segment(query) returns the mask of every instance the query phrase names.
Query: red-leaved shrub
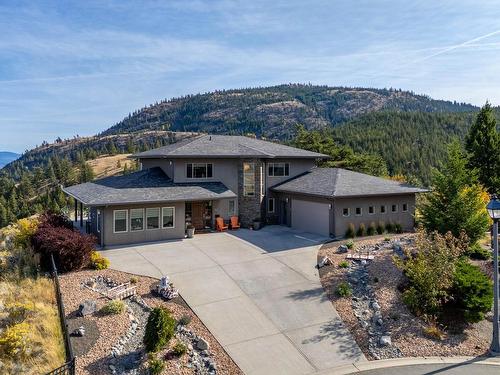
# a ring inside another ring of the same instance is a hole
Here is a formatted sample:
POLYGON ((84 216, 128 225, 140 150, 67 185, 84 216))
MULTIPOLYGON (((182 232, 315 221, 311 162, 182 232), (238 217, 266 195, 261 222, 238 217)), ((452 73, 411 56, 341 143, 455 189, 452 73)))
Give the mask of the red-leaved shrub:
POLYGON ((73 229, 73 225, 71 221, 64 215, 60 213, 50 212, 52 211, 47 211, 40 215, 39 222, 39 226, 43 226, 62 227, 69 229, 73 229))

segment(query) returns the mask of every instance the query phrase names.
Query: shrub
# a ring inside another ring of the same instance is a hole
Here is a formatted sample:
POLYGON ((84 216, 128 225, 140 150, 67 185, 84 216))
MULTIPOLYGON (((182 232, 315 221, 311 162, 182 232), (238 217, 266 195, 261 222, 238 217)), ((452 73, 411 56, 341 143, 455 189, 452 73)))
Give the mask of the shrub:
POLYGON ((93 269, 100 270, 106 269, 108 268, 110 263, 108 259, 102 256, 99 252, 95 251, 91 252, 90 260, 90 264, 93 269))
POLYGON ((477 322, 484 319, 484 314, 490 311, 493 300, 492 281, 476 266, 471 264, 462 259, 457 265, 454 275, 452 292, 456 305, 463 310, 465 320, 468 322, 477 322))
POLYGON ((440 328, 435 321, 431 321, 424 329, 424 333, 429 337, 436 340, 442 341, 446 336, 445 334, 440 328))
POLYGON ((385 236, 384 239, 385 242, 389 242, 391 239, 391 237, 387 236, 385 236))
POLYGON ((394 225, 390 222, 388 222, 385 227, 385 230, 389 233, 393 233, 394 231, 394 225))
POLYGON ((383 221, 379 221, 377 225, 376 230, 379 235, 383 234, 385 230, 385 226, 383 221))
POLYGON ((116 314, 120 314, 124 312, 125 310, 125 305, 123 301, 121 300, 112 300, 108 302, 99 310, 104 314, 109 315, 116 314))
POLYGON ((31 243, 31 238, 35 233, 38 227, 39 222, 38 218, 33 217, 29 218, 24 218, 17 221, 13 228, 12 235, 13 233, 13 241, 15 246, 21 248, 27 248, 31 243))
POLYGON ((399 223, 395 223, 394 226, 394 232, 397 233, 401 233, 403 232, 402 225, 399 223))
POLYGON ((359 226, 358 230, 357 231, 357 236, 361 237, 364 236, 365 236, 366 230, 365 224, 361 223, 359 226))
POLYGON ((188 326, 191 321, 192 320, 190 316, 186 314, 185 314, 178 320, 178 324, 182 326, 188 326))
POLYGON ((185 344, 181 342, 177 342, 172 349, 173 354, 179 357, 183 355, 187 352, 187 348, 185 344))
POLYGON ((352 240, 350 240, 345 243, 345 244, 348 249, 353 249, 354 247, 354 241, 352 240))
POLYGON ((371 222, 368 228, 367 229, 367 234, 370 236, 374 235, 376 232, 376 227, 374 222, 371 222))
POLYGON ((163 370, 165 366, 164 362, 160 359, 155 356, 151 356, 149 359, 148 364, 149 373, 152 375, 160 375, 163 370))
POLYGON ((134 276, 132 277, 131 277, 129 281, 130 281, 131 284, 137 284, 139 280, 138 279, 138 278, 134 276))
POLYGON ((466 254, 472 259, 486 260, 490 259, 492 255, 490 251, 482 247, 479 243, 475 243, 469 247, 466 254))
POLYGON ((337 295, 341 297, 346 297, 351 295, 352 293, 352 291, 350 285, 346 282, 341 282, 338 286, 336 290, 337 295))
POLYGON ((7 326, 4 331, 0 335, 0 351, 4 354, 9 357, 22 357, 25 355, 28 348, 28 344, 29 340, 28 335, 30 331, 30 327, 28 323, 24 322, 10 326, 7 326))
POLYGON ((39 225, 44 226, 48 226, 60 228, 73 229, 73 224, 65 215, 58 213, 48 211, 40 215, 39 225))
POLYGON ((148 352, 156 352, 165 347, 173 336, 176 324, 175 320, 167 309, 159 307, 155 307, 151 312, 147 322, 143 341, 148 352))
POLYGON ((354 238, 355 236, 355 229, 354 224, 350 223, 349 222, 345 235, 346 238, 354 238))
POLYGON ((339 265, 340 268, 348 268, 349 266, 349 262, 345 260, 344 260, 340 262, 339 265))

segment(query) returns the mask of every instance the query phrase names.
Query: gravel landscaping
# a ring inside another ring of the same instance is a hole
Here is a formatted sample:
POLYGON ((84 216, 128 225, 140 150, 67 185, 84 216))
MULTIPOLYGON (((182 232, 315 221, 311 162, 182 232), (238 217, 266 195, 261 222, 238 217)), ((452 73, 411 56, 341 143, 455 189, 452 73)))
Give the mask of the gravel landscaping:
MULTIPOLYGON (((326 255, 332 263, 320 268, 321 283, 333 304, 366 356, 369 360, 403 357, 422 356, 455 356, 459 355, 472 356, 485 355, 489 347, 492 332, 491 315, 481 322, 461 327, 449 326, 443 328, 447 336, 441 340, 427 336, 425 332, 426 324, 422 319, 412 314, 403 303, 402 294, 398 287, 404 280, 402 273, 393 263, 393 256, 401 253, 402 248, 412 249, 414 234, 392 236, 389 240, 381 236, 356 240, 353 250, 347 250, 344 246, 339 252, 339 247, 348 241, 326 243, 319 251, 318 256, 319 261, 326 255), (369 254, 374 256, 374 260, 347 260, 347 253, 369 254), (336 290, 341 283, 348 283, 352 294, 348 296, 340 297, 336 290)), ((489 261, 475 261, 483 270, 488 271, 491 266, 489 261)))
POLYGON ((162 374, 243 374, 208 330, 180 296, 168 301, 150 293, 159 280, 111 270, 94 271, 87 270, 60 275, 61 290, 66 310, 70 332, 82 326, 86 329, 83 337, 73 336, 71 338, 77 359, 77 374, 148 374, 147 365, 148 357, 144 351, 142 341, 145 325, 151 308, 163 306, 167 308, 176 320, 182 319, 190 321, 186 326, 178 326, 174 337, 166 348, 155 355, 166 363, 162 374), (137 286, 137 296, 124 299, 125 311, 118 314, 106 315, 99 311, 109 300, 103 294, 113 286, 133 281, 129 286, 137 286), (96 301, 95 311, 82 317, 78 315, 79 305, 85 301, 96 301), (173 354, 173 347, 181 341, 186 347, 187 353, 181 356, 173 354))

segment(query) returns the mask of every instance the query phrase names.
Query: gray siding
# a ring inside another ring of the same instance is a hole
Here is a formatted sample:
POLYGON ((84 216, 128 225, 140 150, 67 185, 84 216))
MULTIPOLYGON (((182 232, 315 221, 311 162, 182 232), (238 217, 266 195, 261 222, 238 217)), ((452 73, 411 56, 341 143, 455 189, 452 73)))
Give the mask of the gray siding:
POLYGON ((142 169, 148 169, 156 167, 160 167, 163 171, 169 178, 173 179, 174 171, 174 164, 172 160, 164 159, 142 159, 140 160, 142 167, 142 169))

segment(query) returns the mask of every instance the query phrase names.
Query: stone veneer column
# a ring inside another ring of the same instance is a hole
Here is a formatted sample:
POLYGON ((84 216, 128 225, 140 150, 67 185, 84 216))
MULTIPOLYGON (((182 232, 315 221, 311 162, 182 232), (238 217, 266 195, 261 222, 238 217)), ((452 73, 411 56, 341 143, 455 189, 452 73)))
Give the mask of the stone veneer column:
POLYGON ((246 227, 252 224, 254 219, 258 218, 263 221, 263 200, 265 191, 263 186, 264 182, 264 163, 259 159, 240 159, 238 167, 238 208, 241 224, 246 227), (255 196, 244 196, 243 191, 243 163, 255 163, 255 196))

